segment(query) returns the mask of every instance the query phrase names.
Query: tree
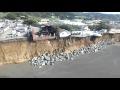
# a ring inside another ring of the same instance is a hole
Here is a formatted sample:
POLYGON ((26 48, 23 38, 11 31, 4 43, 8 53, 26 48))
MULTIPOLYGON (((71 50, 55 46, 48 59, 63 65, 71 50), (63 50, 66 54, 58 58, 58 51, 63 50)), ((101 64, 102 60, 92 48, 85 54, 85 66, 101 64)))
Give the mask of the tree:
POLYGON ((12 13, 8 13, 4 18, 12 20, 15 20, 17 18, 16 14, 12 13))
POLYGON ((98 31, 102 29, 107 29, 109 31, 111 28, 111 26, 106 23, 102 22, 97 25, 89 26, 89 29, 93 30, 98 31))
POLYGON ((89 29, 93 31, 97 29, 97 25, 91 25, 93 26, 88 26, 89 29))
POLYGON ((72 31, 80 28, 78 27, 80 26, 66 24, 65 24, 58 26, 62 29, 69 30, 67 31, 72 31))
POLYGON ((26 20, 22 23, 24 24, 36 26, 37 25, 36 21, 32 20, 26 20))
POLYGON ((99 22, 99 26, 98 24, 97 30, 106 29, 109 31, 111 28, 112 27, 107 24, 102 22, 100 24, 99 22))
POLYGON ((66 24, 62 25, 61 24, 60 28, 63 29, 70 31, 73 29, 72 25, 64 25, 66 24))

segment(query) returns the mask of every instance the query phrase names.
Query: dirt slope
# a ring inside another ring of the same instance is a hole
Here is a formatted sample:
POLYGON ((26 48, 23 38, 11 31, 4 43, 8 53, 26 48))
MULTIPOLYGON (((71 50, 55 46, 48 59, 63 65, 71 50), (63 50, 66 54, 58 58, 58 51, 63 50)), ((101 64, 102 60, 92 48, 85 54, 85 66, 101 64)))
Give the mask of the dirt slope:
POLYGON ((58 53, 63 51, 65 52, 69 52, 71 51, 79 49, 77 48, 83 47, 89 45, 96 44, 98 42, 102 40, 112 39, 114 41, 119 42, 120 40, 120 34, 116 34, 114 35, 110 34, 106 34, 101 37, 100 38, 96 37, 77 38, 62 38, 58 40, 48 40, 32 42, 23 41, 19 42, 12 42, 0 43, 0 65, 14 63, 19 63, 27 61, 34 57, 45 53, 50 52, 58 53))

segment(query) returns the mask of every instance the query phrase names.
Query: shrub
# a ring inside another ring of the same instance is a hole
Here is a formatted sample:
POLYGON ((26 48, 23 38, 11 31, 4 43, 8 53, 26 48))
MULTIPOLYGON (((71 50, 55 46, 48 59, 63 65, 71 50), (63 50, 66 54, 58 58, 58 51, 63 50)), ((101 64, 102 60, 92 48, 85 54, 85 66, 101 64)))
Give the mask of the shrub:
POLYGON ((37 26, 37 25, 36 21, 32 20, 26 20, 22 23, 25 24, 30 25, 37 26))

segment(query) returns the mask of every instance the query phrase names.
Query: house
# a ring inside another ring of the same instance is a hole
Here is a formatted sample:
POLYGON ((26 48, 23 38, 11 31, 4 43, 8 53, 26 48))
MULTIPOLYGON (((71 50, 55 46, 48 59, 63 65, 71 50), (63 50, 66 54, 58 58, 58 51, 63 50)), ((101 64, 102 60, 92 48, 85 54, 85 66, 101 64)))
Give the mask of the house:
POLYGON ((49 19, 41 19, 41 22, 49 22, 49 19))
POLYGON ((47 24, 49 21, 49 19, 41 19, 40 22, 37 23, 41 25, 42 24, 47 24))
POLYGON ((42 36, 40 35, 45 36, 54 36, 56 32, 54 32, 56 31, 52 29, 52 26, 41 26, 41 28, 39 32, 38 33, 39 36, 42 36))
POLYGON ((112 34, 116 33, 120 33, 120 29, 112 29, 107 33, 114 33, 112 34))
POLYGON ((72 31, 72 32, 71 36, 74 37, 81 37, 94 36, 99 36, 97 37, 101 36, 102 36, 102 35, 96 32, 92 31, 72 31))
POLYGON ((72 21, 68 20, 60 20, 62 23, 67 24, 80 26, 86 26, 88 24, 83 23, 80 21, 75 21, 77 20, 72 21))
POLYGON ((91 36, 101 37, 102 35, 98 33, 93 33, 93 35, 91 36))
POLYGON ((71 36, 74 37, 83 37, 92 36, 93 35, 93 31, 72 31, 72 32, 71 36))
POLYGON ((39 36, 48 36, 49 34, 49 30, 45 27, 41 29, 39 33, 39 36))
POLYGON ((81 31, 72 31, 71 34, 72 37, 82 37, 83 32, 81 31))
POLYGON ((89 31, 91 30, 87 27, 89 26, 86 26, 82 29, 84 30, 89 31))
POLYGON ((71 32, 67 30, 63 29, 59 29, 58 32, 58 36, 61 37, 67 37, 71 35, 71 32))

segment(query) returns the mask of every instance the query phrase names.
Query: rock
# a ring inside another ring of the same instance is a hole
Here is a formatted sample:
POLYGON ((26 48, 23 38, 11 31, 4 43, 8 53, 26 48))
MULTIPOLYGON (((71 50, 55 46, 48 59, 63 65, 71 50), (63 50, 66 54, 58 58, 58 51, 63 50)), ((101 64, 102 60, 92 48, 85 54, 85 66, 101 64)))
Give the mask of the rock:
POLYGON ((85 47, 80 48, 77 50, 72 51, 74 52, 66 53, 63 52, 58 54, 51 53, 53 54, 47 53, 37 57, 31 58, 33 59, 28 62, 33 66, 38 66, 40 68, 45 65, 54 65, 55 61, 71 60, 74 60, 75 55, 76 56, 80 56, 78 55, 87 53, 96 52, 97 52, 110 45, 114 44, 116 43, 110 40, 104 40, 106 41, 101 41, 96 44, 97 45, 92 45, 85 47))
POLYGON ((50 57, 48 56, 44 56, 45 61, 46 60, 50 60, 50 57))
POLYGON ((72 56, 70 60, 74 60, 72 56))
POLYGON ((42 66, 39 66, 39 68, 42 68, 42 66))
POLYGON ((95 49, 95 53, 96 52, 99 50, 95 49))
POLYGON ((41 56, 41 59, 44 60, 44 56, 41 56))
POLYGON ((47 64, 44 62, 43 61, 42 66, 45 66, 47 64))

